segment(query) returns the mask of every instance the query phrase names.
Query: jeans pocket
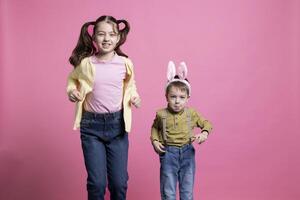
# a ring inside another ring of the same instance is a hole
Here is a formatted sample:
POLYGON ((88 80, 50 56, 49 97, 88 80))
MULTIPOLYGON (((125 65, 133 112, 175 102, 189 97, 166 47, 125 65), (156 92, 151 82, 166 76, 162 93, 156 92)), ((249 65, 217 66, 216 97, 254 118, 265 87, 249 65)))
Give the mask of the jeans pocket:
POLYGON ((167 149, 165 152, 157 154, 159 155, 160 162, 163 163, 166 158, 167 154, 167 149))
POLYGON ((111 120, 108 124, 107 122, 107 127, 108 131, 112 136, 113 138, 120 135, 124 135, 125 131, 125 127, 123 119, 115 119, 111 120))

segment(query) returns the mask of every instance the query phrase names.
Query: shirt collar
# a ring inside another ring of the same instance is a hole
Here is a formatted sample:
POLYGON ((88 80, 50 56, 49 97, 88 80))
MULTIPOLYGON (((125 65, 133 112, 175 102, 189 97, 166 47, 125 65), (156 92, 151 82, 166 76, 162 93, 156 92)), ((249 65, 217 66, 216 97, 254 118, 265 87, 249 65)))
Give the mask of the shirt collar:
POLYGON ((124 64, 124 61, 121 56, 120 56, 116 53, 114 53, 114 55, 111 60, 106 61, 100 60, 99 60, 94 54, 91 58, 92 63, 97 64, 124 64))
POLYGON ((179 112, 175 112, 170 109, 171 108, 167 107, 168 112, 173 115, 182 115, 184 113, 185 109, 183 109, 179 112))

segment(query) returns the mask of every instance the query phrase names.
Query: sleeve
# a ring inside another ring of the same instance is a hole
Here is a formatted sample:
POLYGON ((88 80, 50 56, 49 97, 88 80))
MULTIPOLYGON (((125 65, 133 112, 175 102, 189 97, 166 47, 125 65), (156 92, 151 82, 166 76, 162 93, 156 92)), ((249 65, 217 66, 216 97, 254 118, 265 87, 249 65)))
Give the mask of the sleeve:
POLYGON ((128 86, 131 96, 138 97, 139 97, 139 93, 138 95, 135 79, 134 74, 134 66, 131 60, 127 58, 127 61, 128 63, 131 67, 131 78, 128 84, 128 86))
POLYGON ((79 83, 78 80, 78 67, 74 68, 72 72, 68 75, 67 82, 67 89, 66 87, 67 94, 68 94, 75 89, 77 89, 79 83))
POLYGON ((151 130, 151 136, 150 138, 152 142, 156 140, 159 141, 161 141, 160 131, 161 127, 160 122, 161 121, 157 113, 156 116, 152 125, 151 130))
POLYGON ((204 132, 205 131, 209 133, 212 131, 212 124, 199 113, 197 111, 193 110, 192 109, 192 113, 193 121, 197 127, 201 128, 201 132, 204 132))
MULTIPOLYGON (((66 90, 68 95, 72 90, 76 89, 80 90, 83 88, 90 88, 91 84, 92 86, 92 82, 91 78, 93 73, 91 68, 87 66, 87 58, 84 58, 79 65, 75 67, 71 73, 69 75, 67 79, 67 86, 66 90), (85 86, 84 87, 80 87, 83 86, 85 86)), ((83 93, 86 91, 81 91, 79 92, 83 93)))

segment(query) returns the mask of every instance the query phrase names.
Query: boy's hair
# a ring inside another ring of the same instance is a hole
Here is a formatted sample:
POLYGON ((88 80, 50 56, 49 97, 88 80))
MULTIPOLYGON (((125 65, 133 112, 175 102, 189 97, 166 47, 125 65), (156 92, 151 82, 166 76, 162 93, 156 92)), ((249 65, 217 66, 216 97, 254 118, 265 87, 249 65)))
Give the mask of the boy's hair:
POLYGON ((112 24, 116 32, 116 33, 120 35, 120 39, 116 46, 115 50, 117 54, 123 56, 128 57, 126 54, 121 51, 120 46, 125 43, 127 36, 128 32, 129 34, 130 27, 129 23, 125 20, 117 20, 113 17, 111 16, 102 15, 104 16, 99 17, 96 21, 88 22, 83 25, 81 29, 80 35, 76 46, 73 51, 72 54, 69 59, 69 62, 75 67, 80 64, 81 60, 85 58, 86 57, 91 56, 95 54, 97 50, 93 43, 93 37, 97 28, 98 23, 103 21, 112 24), (88 32, 88 27, 93 24, 93 36, 91 36, 88 32), (120 30, 120 24, 124 24, 124 28, 120 30))
MULTIPOLYGON (((179 89, 181 90, 179 91, 186 91, 188 97, 190 94, 188 93, 190 93, 188 85, 184 83, 181 81, 179 81, 179 78, 177 74, 176 76, 175 76, 173 81, 169 83, 166 89, 166 98, 169 93, 171 88, 171 87, 175 87, 179 89), (178 79, 178 81, 175 80, 178 79)), ((189 82, 186 78, 185 80, 188 82, 189 82)))

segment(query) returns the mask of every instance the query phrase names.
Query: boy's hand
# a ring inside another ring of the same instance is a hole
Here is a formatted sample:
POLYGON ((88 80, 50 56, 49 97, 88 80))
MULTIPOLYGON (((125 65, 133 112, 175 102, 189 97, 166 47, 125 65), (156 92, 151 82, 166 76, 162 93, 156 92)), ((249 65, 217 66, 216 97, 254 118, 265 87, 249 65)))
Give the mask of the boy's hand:
POLYGON ((200 144, 204 142, 208 137, 208 132, 204 131, 205 132, 200 133, 196 135, 195 134, 195 139, 193 139, 197 141, 196 142, 200 144))
POLYGON ((137 108, 139 108, 141 105, 141 101, 140 97, 133 96, 133 98, 132 96, 130 100, 131 104, 132 104, 137 108))
POLYGON ((161 153, 165 153, 164 147, 165 149, 164 145, 162 145, 159 141, 155 140, 152 142, 153 147, 156 152, 156 153, 161 154, 161 153))
POLYGON ((68 96, 70 101, 73 102, 81 101, 82 99, 80 92, 76 89, 72 90, 71 92, 69 92, 68 96))

